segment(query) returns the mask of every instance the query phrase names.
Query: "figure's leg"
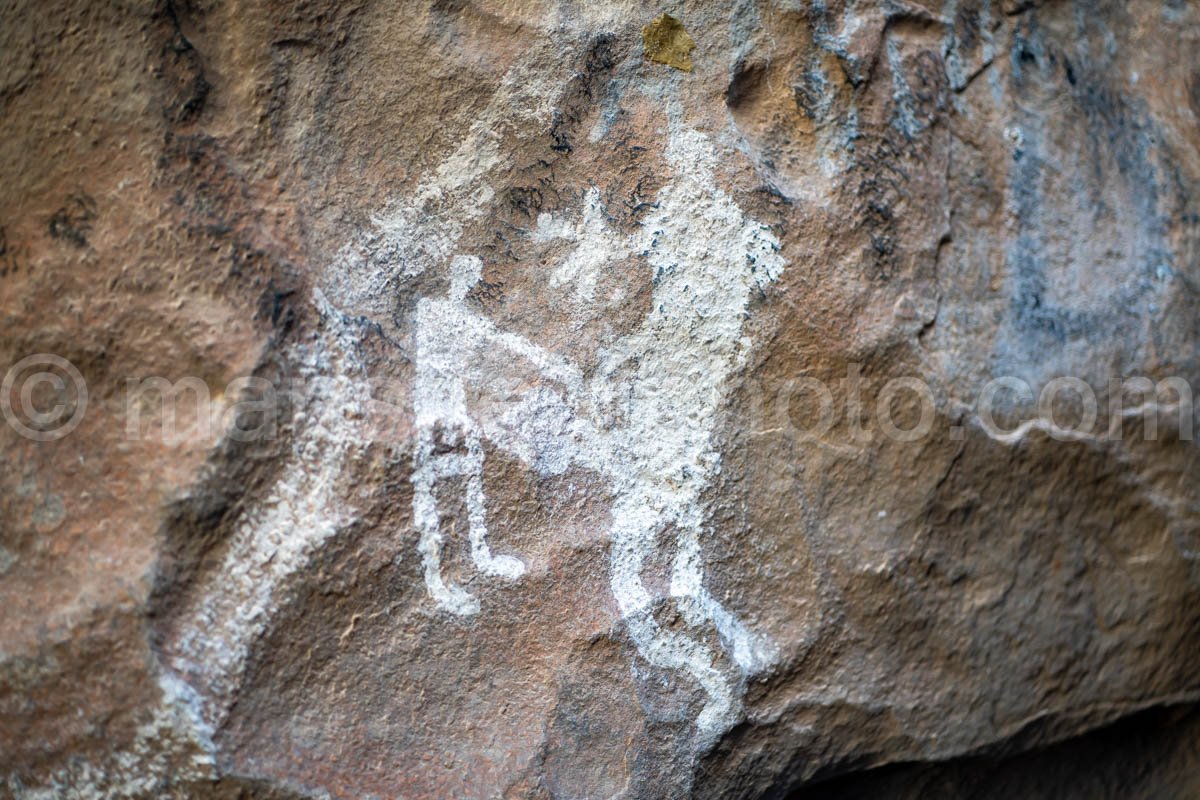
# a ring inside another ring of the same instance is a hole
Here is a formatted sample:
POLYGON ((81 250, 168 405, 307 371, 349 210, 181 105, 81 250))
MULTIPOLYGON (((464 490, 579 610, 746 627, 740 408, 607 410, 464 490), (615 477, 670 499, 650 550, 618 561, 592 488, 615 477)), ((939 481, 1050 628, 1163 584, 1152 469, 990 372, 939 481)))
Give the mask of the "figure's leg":
POLYGON ((469 534, 472 558, 477 568, 485 574, 515 580, 525 573, 525 564, 518 558, 507 555, 493 555, 487 542, 486 511, 483 483, 483 452, 478 432, 472 429, 464 431, 466 441, 465 472, 467 479, 465 498, 468 512, 469 534))
POLYGON ((642 567, 653 546, 660 519, 642 503, 630 504, 618 502, 613 511, 614 523, 612 534, 612 590, 631 637, 643 657, 653 665, 666 669, 684 671, 700 684, 709 699, 697 720, 697 726, 708 737, 720 735, 734 720, 739 707, 730 683, 713 664, 713 654, 702 644, 687 636, 662 629, 654 618, 652 599, 641 578, 642 567))
POLYGON ((715 626, 732 659, 745 675, 753 674, 767 668, 774 659, 774 651, 768 642, 753 633, 717 601, 703 584, 703 571, 700 541, 701 521, 697 519, 679 519, 679 533, 671 580, 671 594, 677 601, 682 614, 689 623, 697 626, 709 622, 715 626))
POLYGON ((463 616, 479 612, 479 602, 460 587, 446 584, 442 576, 440 560, 443 539, 434 491, 438 475, 437 464, 438 457, 434 454, 433 431, 428 427, 422 427, 418 434, 418 446, 415 454, 412 478, 413 488, 413 521, 420 535, 419 548, 423 560, 425 583, 430 594, 441 608, 463 616))

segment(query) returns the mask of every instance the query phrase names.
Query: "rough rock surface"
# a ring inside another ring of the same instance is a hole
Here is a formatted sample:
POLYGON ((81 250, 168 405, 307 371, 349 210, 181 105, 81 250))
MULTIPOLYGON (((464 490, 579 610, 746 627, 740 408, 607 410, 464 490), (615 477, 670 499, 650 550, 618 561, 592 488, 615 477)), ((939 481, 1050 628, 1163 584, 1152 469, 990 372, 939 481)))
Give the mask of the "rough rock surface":
POLYGON ((892 763, 918 773, 868 772, 863 796, 908 796, 928 762, 950 762, 923 797, 981 791, 1007 757, 1036 772, 1087 764, 1087 741, 1110 766, 1052 796, 1198 796, 1195 703, 1200 686, 1200 468, 1189 425, 1164 395, 1110 411, 1120 379, 1200 379, 1200 7, 1186 0, 867 0, 704 2, 286 2, 7 0, 0 14, 0 367, 39 353, 67 359, 87 386, 86 414, 60 439, 0 430, 0 794, 22 797, 782 797, 892 763), (1101 406, 1093 432, 1064 436, 1021 395, 1003 394, 993 428, 976 411, 987 384, 1004 375, 1040 388, 1065 375, 1094 386, 1101 406), (646 57, 643 28, 666 11, 693 40, 688 72, 646 57), (1160 706, 1153 735, 1063 741, 1160 706), (819 425, 824 383, 837 419, 819 425))

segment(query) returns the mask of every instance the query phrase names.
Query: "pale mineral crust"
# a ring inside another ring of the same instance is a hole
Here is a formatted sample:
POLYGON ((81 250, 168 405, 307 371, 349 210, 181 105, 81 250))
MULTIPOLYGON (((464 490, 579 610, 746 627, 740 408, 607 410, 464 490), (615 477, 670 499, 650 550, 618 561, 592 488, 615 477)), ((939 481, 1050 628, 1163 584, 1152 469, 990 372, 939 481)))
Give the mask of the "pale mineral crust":
POLYGON ((738 2, 397 1, 9 0, 0 3, 0 373, 34 354, 65 358, 87 387, 86 413, 59 439, 0 423, 0 795, 21 798, 1200 797, 1200 461, 1190 432, 1197 416, 1178 391, 1128 401, 1123 379, 1176 388, 1200 382, 1200 7, 1186 0, 749 0, 738 2), (1094 388, 1100 411, 1090 431, 1066 436, 1010 391, 990 427, 977 411, 991 381, 1005 376, 1039 390, 1060 377, 1094 388))

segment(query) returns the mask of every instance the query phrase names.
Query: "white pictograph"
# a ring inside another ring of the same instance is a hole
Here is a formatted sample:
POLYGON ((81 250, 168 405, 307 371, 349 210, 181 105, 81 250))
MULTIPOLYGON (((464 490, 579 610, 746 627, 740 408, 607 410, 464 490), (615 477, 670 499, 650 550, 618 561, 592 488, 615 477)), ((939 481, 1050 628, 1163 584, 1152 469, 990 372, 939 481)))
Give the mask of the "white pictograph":
MULTIPOLYGON (((361 357, 364 320, 390 315, 394 282, 428 272, 447 271, 450 288, 444 296, 419 300, 412 322, 417 366, 413 398, 416 421, 413 518, 428 591, 437 607, 469 619, 481 609, 480 600, 442 577, 441 552, 446 540, 437 513, 438 490, 457 484, 465 494, 472 565, 519 587, 526 568, 518 553, 493 554, 488 544, 487 503, 482 477, 485 440, 546 476, 581 467, 603 477, 615 499, 606 525, 611 537, 610 586, 616 606, 641 657, 653 665, 689 676, 708 697, 697 721, 701 741, 710 743, 738 719, 743 679, 770 667, 775 657, 770 641, 750 630, 712 594, 705 580, 702 546, 706 529, 702 495, 722 468, 713 438, 730 379, 744 363, 752 345, 742 332, 752 295, 777 279, 785 267, 775 235, 743 213, 715 181, 716 151, 704 135, 687 127, 679 104, 669 103, 667 161, 673 174, 638 232, 624 235, 608 226, 599 191, 588 192, 579 215, 544 215, 529 236, 538 242, 566 242, 572 250, 547 279, 553 288, 572 283, 575 311, 588 314, 603 277, 632 255, 647 267, 654 282, 651 309, 636 329, 608 346, 588 376, 550 351, 500 328, 465 300, 480 274, 480 261, 458 246, 466 227, 486 214, 507 163, 500 142, 525 130, 545 130, 575 54, 556 37, 538 43, 510 68, 489 104, 458 146, 410 197, 376 219, 372 230, 355 236, 331 263, 311 297, 318 321, 310 337, 291 343, 284 353, 307 389, 295 400, 294 435, 272 486, 241 511, 214 567, 182 599, 162 648, 164 710, 138 732, 161 746, 163 726, 180 739, 175 748, 192 759, 196 778, 212 777, 216 735, 238 700, 250 658, 315 556, 363 512, 346 486, 354 461, 374 440, 367 419, 374 404, 366 360, 361 357), (480 414, 469 393, 490 382, 479 358, 499 350, 539 376, 538 382, 499 412, 480 414), (661 537, 675 536, 669 595, 691 630, 665 630, 653 616, 662 600, 650 591, 641 572, 661 537), (718 633, 731 668, 702 639, 709 625, 718 633)), ((173 764, 138 743, 115 756, 114 775, 142 782, 167 777, 173 764)), ((65 786, 89 782, 73 772, 59 776, 65 786)), ((141 794, 134 788, 96 793, 141 794)))
POLYGON ((638 230, 628 234, 609 226, 599 190, 588 191, 579 213, 542 216, 529 236, 533 242, 567 244, 569 252, 547 278, 552 290, 570 284, 575 314, 598 313, 598 288, 606 276, 641 265, 654 283, 650 308, 636 328, 605 346, 587 374, 558 355, 500 327, 467 298, 480 275, 480 260, 459 245, 467 223, 484 215, 505 166, 496 131, 546 124, 560 81, 536 80, 537 72, 567 57, 552 42, 512 67, 479 124, 412 197, 379 218, 373 231, 347 245, 313 296, 323 322, 313 341, 295 344, 295 358, 310 374, 315 390, 301 400, 292 455, 269 494, 240 517, 220 569, 213 572, 180 611, 166 660, 171 672, 194 692, 192 712, 203 730, 217 730, 235 701, 248 655, 288 596, 290 584, 319 549, 359 513, 338 488, 352 458, 372 442, 362 418, 372 403, 369 375, 357 353, 362 330, 357 318, 386 315, 394 281, 439 271, 448 277, 448 292, 419 300, 410 320, 415 360, 412 524, 429 594, 436 607, 468 619, 483 608, 480 598, 443 574, 443 550, 457 543, 453 526, 444 531, 438 505, 457 489, 467 510, 465 532, 473 568, 519 590, 526 568, 520 553, 491 551, 483 475, 485 443, 519 459, 541 476, 586 469, 606 483, 614 502, 603 525, 611 537, 609 573, 613 601, 638 652, 649 664, 687 676, 707 694, 696 726, 708 742, 736 722, 745 679, 772 666, 775 650, 713 595, 703 568, 707 517, 702 497, 722 468, 714 437, 730 383, 752 349, 744 330, 752 297, 778 278, 785 265, 774 233, 745 214, 715 180, 717 153, 707 136, 689 127, 678 101, 668 101, 666 162, 671 173, 638 230), (499 354, 534 377, 516 397, 481 408, 477 399, 497 382, 489 367, 499 354), (652 593, 642 572, 661 542, 672 556, 668 598, 652 593), (668 601, 688 624, 682 629, 665 629, 654 615, 668 601), (704 640, 714 630, 721 640, 721 652, 704 640))
POLYGON ((295 346, 288 355, 307 389, 295 417, 296 433, 271 490, 241 516, 232 532, 220 564, 200 590, 186 597, 178 614, 178 628, 165 653, 165 661, 177 678, 177 696, 188 699, 187 711, 207 738, 219 727, 235 700, 251 650, 286 600, 287 581, 341 529, 353 521, 353 513, 338 490, 339 479, 347 472, 356 449, 369 439, 361 423, 371 403, 369 378, 355 352, 359 335, 352 322, 332 306, 318 290, 311 299, 319 314, 319 332, 312 342, 295 346))
POLYGON ((704 135, 685 126, 679 108, 672 109, 667 159, 675 174, 656 199, 657 207, 636 234, 624 235, 605 226, 598 192, 589 192, 579 225, 543 215, 535 235, 544 241, 559 236, 577 245, 553 279, 578 279, 590 297, 598 271, 630 252, 641 253, 654 278, 653 307, 638 328, 603 351, 600 368, 585 382, 574 367, 523 339, 503 332, 464 304, 465 292, 478 277, 479 260, 459 255, 451 263, 451 291, 445 300, 422 300, 416 316, 417 368, 415 399, 419 435, 415 457, 413 510, 429 593, 442 608, 462 615, 479 611, 479 603, 459 587, 447 586, 441 575, 438 556, 443 543, 434 497, 436 481, 453 475, 465 478, 471 552, 476 566, 484 573, 519 579, 524 567, 514 556, 494 556, 486 546, 486 504, 482 482, 482 436, 546 474, 574 465, 600 473, 611 484, 615 498, 611 514, 611 587, 616 604, 641 655, 658 667, 685 672, 703 687, 709 699, 696 723, 703 732, 717 733, 732 723, 738 708, 737 686, 723 674, 715 654, 698 637, 665 629, 654 619, 659 600, 648 590, 641 572, 663 533, 669 530, 676 536, 669 595, 692 628, 712 624, 743 678, 769 666, 773 653, 768 641, 750 632, 705 586, 701 545, 705 527, 701 495, 721 468, 712 438, 730 376, 743 364, 751 345, 742 332, 752 294, 778 278, 784 266, 777 239, 768 228, 746 217, 714 180, 716 153, 704 135), (482 348, 499 345, 525 359, 562 389, 534 388, 498 418, 473 419, 464 399, 463 376, 475 373, 469 363, 482 348), (436 430, 449 434, 450 450, 438 451, 436 430))
POLYGON ((471 364, 486 349, 500 347, 528 361, 542 374, 577 387, 581 379, 564 362, 520 337, 499 330, 485 317, 471 310, 464 301, 468 292, 480 278, 481 264, 477 257, 460 256, 452 260, 450 290, 445 299, 423 298, 416 311, 416 375, 414 394, 417 439, 412 480, 414 490, 413 519, 420 536, 419 547, 423 559, 426 585, 439 606, 462 615, 478 612, 479 602, 460 587, 445 583, 441 569, 442 536, 435 492, 439 481, 454 477, 464 478, 470 548, 474 564, 482 573, 514 580, 524 575, 525 565, 512 555, 493 555, 487 542, 485 501, 482 476, 483 462, 480 429, 467 411, 465 379, 471 364))

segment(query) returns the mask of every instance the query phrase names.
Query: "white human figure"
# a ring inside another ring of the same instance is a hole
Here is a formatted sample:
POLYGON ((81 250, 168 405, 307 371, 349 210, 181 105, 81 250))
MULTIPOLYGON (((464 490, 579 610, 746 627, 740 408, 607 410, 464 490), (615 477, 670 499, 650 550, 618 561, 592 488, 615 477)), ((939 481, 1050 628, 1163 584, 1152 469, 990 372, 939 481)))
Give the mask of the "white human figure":
POLYGON ((732 376, 743 365, 750 343, 741 333, 752 294, 780 276, 784 264, 776 237, 768 228, 748 218, 715 181, 716 152, 704 135, 685 126, 679 107, 670 108, 670 140, 665 154, 675 176, 656 196, 656 211, 645 220, 636 249, 645 252, 655 279, 652 308, 640 327, 605 353, 596 381, 609 383, 622 367, 633 365, 627 388, 617 395, 625 399, 621 461, 630 467, 620 475, 613 512, 611 584, 616 601, 643 656, 653 663, 689 672, 710 697, 697 722, 699 729, 712 734, 731 722, 737 706, 734 690, 715 668, 712 653, 699 640, 660 628, 652 616, 653 601, 640 575, 657 537, 670 526, 677 533, 669 592, 686 621, 694 627, 709 622, 716 628, 733 662, 746 676, 767 667, 773 656, 772 648, 719 603, 705 586, 700 546, 704 525, 701 495, 720 471, 720 457, 711 438, 732 376))
POLYGON ((560 359, 519 336, 499 330, 490 320, 468 308, 465 297, 481 276, 481 261, 473 256, 458 256, 451 261, 450 290, 445 298, 423 298, 418 304, 415 318, 416 364, 414 399, 417 439, 412 478, 414 523, 420 535, 419 544, 428 591, 440 607, 460 615, 478 612, 479 602, 461 587, 447 584, 441 570, 442 535, 435 491, 438 481, 453 477, 464 477, 470 551, 474 565, 484 574, 515 580, 524 575, 525 564, 515 556, 493 554, 487 542, 486 508, 482 477, 483 461, 481 431, 467 409, 465 381, 482 354, 497 345, 529 361, 540 373, 576 389, 582 384, 578 374, 560 359))
POLYGON ((730 725, 739 706, 735 687, 721 671, 714 652, 691 634, 664 630, 653 617, 657 602, 642 578, 643 568, 665 530, 676 532, 669 594, 690 626, 714 625, 730 658, 744 677, 767 668, 774 657, 773 648, 714 598, 704 581, 701 546, 705 520, 700 498, 720 469, 720 456, 711 440, 731 376, 743 365, 750 346, 742 331, 751 295, 779 277, 784 266, 777 239, 769 229, 747 217, 715 181, 716 152, 704 135, 685 126, 681 109, 672 106, 667 157, 675 176, 656 196, 656 210, 633 236, 626 236, 606 226, 597 190, 588 191, 581 224, 571 224, 545 215, 538 221, 537 240, 561 238, 577 244, 555 276, 576 280, 590 293, 600 270, 631 252, 643 253, 654 280, 652 307, 640 326, 605 349, 590 384, 591 409, 612 412, 608 418, 579 419, 586 409, 562 407, 570 398, 532 398, 511 414, 515 435, 493 437, 516 453, 536 453, 540 461, 562 468, 566 461, 603 473, 613 487, 610 584, 617 606, 641 655, 654 665, 688 673, 705 691, 709 699, 696 724, 710 736, 730 725), (521 441, 535 439, 536 448, 521 441))

